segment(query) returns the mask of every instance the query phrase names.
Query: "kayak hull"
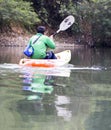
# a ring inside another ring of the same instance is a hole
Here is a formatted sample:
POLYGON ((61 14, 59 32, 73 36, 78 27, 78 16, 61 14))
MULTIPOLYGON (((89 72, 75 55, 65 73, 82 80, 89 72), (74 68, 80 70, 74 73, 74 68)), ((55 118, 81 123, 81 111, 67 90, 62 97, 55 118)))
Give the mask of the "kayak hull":
POLYGON ((65 50, 65 51, 55 54, 57 58, 58 59, 28 59, 24 58, 20 60, 19 65, 23 66, 36 67, 43 67, 47 68, 54 67, 64 66, 64 65, 69 63, 71 59, 71 51, 69 50, 65 50))

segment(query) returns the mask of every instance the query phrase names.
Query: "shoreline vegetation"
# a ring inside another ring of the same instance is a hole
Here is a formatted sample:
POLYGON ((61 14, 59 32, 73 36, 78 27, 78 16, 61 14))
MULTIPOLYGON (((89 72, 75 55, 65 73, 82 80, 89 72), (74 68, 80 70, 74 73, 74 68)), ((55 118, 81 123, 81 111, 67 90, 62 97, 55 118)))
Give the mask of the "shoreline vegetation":
POLYGON ((68 1, 54 0, 50 1, 42 0, 19 0, 21 1, 15 0, 0 0, 0 6, 1 4, 0 13, 0 33, 1 31, 0 38, 0 46, 22 46, 26 44, 28 40, 31 35, 28 33, 26 33, 25 29, 29 31, 30 32, 34 33, 33 30, 35 30, 37 26, 42 25, 46 26, 48 29, 57 30, 61 21, 69 15, 73 15, 75 18, 75 22, 71 28, 70 28, 66 31, 61 33, 55 37, 55 42, 69 46, 70 44, 74 46, 76 45, 81 46, 86 46, 91 48, 98 47, 103 47, 111 48, 111 12, 110 10, 111 0, 75 0, 77 1, 72 0, 68 1), (7 32, 5 33, 2 32, 7 32))

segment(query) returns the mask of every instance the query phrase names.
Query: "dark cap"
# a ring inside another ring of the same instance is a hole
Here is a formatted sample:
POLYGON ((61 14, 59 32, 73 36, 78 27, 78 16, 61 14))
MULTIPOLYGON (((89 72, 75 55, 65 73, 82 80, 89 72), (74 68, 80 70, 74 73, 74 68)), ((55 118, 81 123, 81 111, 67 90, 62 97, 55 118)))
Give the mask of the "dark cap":
POLYGON ((38 26, 37 28, 37 32, 40 33, 44 34, 45 30, 46 30, 45 26, 38 26))

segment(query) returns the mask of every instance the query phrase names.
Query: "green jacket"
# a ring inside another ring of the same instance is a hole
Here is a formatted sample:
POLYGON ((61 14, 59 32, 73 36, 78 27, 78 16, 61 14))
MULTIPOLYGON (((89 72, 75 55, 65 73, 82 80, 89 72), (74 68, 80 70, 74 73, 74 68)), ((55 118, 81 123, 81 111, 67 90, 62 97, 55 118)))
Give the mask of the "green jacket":
POLYGON ((37 34, 31 37, 29 41, 29 43, 34 49, 34 54, 30 57, 33 59, 42 59, 46 57, 46 52, 48 48, 53 49, 55 49, 55 44, 52 39, 47 36, 40 33, 37 33, 37 34), (33 44, 33 43, 37 38, 38 37, 39 37, 37 41, 33 44))

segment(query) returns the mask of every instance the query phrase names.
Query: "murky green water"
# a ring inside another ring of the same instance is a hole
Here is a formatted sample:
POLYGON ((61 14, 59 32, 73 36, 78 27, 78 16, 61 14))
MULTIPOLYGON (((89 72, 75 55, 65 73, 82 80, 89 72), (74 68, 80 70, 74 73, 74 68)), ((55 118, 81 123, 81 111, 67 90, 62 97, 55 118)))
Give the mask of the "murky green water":
MULTIPOLYGON (((23 68, 18 65, 19 59, 24 56, 21 55, 22 49, 20 48, 1 48, 0 51, 0 87, 0 130, 62 130, 60 129, 67 130, 111 130, 111 49, 103 49, 71 48, 72 52, 72 59, 69 65, 64 67, 54 69, 28 68, 23 68)), ((65 48, 61 48, 56 51, 67 49, 65 48)))

